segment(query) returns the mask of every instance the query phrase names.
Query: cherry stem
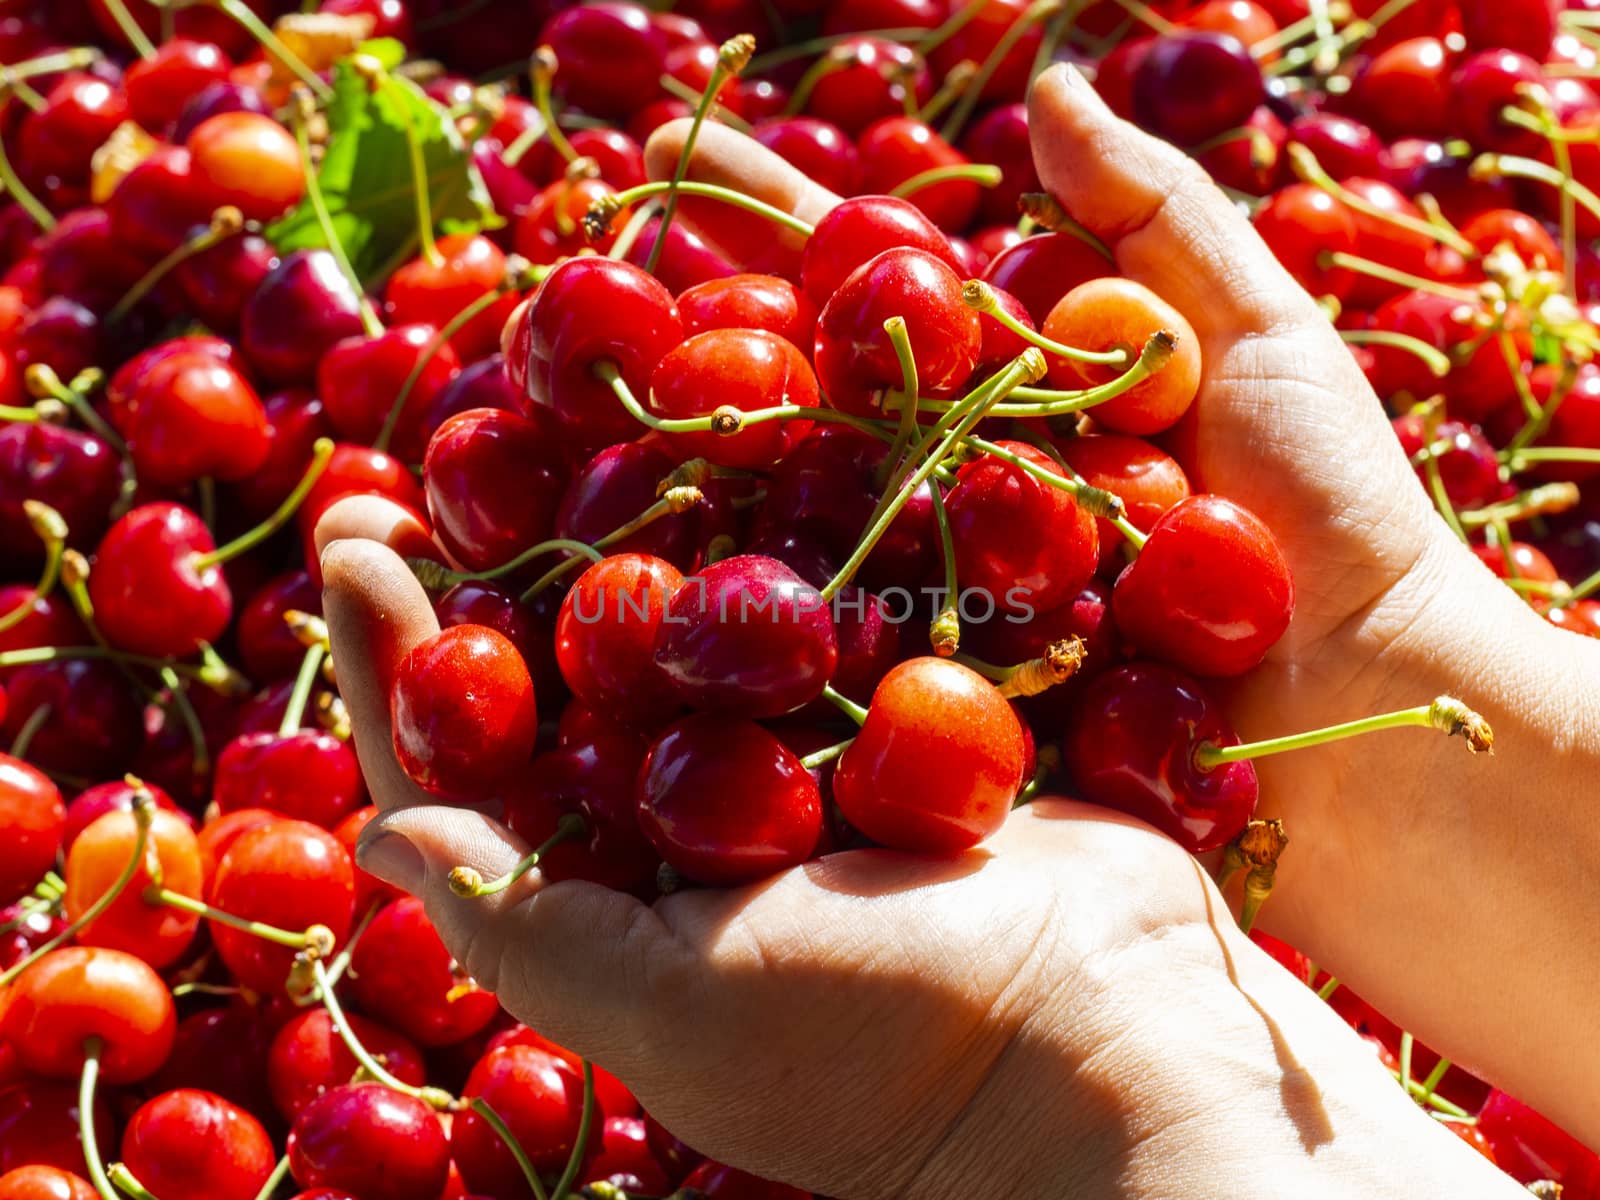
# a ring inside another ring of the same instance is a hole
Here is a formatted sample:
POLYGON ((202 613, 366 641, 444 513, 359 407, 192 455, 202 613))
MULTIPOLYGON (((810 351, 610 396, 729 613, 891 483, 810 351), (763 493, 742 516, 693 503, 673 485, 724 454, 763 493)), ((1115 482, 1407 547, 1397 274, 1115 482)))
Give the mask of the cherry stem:
POLYGON ((1556 168, 1529 158, 1511 155, 1483 154, 1473 161, 1468 174, 1477 179, 1505 177, 1530 179, 1556 188, 1582 206, 1592 215, 1600 218, 1600 195, 1556 168))
POLYGON ((1507 465, 1513 473, 1520 473, 1529 464, 1541 462, 1561 462, 1600 463, 1600 449, 1585 447, 1531 447, 1512 451, 1506 459, 1507 465))
POLYGON ((1342 330, 1337 330, 1342 341, 1352 345, 1381 345, 1409 353, 1423 361, 1435 378, 1444 378, 1452 368, 1451 360, 1447 355, 1430 344, 1414 336, 1386 330, 1342 330))
POLYGON ((245 225, 243 215, 237 207, 222 206, 214 211, 207 227, 169 252, 159 260, 130 288, 107 314, 105 320, 107 325, 115 325, 124 319, 169 273, 191 257, 208 249, 241 231, 245 225))
POLYGON ((854 742, 855 738, 850 738, 816 751, 800 758, 800 764, 808 770, 814 769, 834 760, 841 756, 854 742))
POLYGON ((1051 232, 1067 233, 1096 251, 1109 263, 1115 263, 1115 257, 1104 241, 1068 214, 1065 209, 1053 195, 1047 192, 1025 192, 1018 197, 1018 206, 1024 219, 1051 232))
MULTIPOLYGON (((1037 0, 1021 12, 996 42, 975 73, 963 97, 940 128, 940 137, 953 145, 982 98, 987 86, 1005 59, 1031 27, 1047 16, 1053 16, 1061 7, 1061 0, 1037 0)), ((1126 7, 1138 0, 1117 0, 1126 7)))
POLYGON ((1119 347, 1110 351, 1096 352, 1066 345, 1049 338, 1018 319, 1000 305, 993 288, 981 280, 973 279, 963 284, 961 297, 964 304, 990 317, 1025 341, 1055 356, 1081 362, 1126 367, 1135 357, 1127 347, 1119 347))
POLYGON ((1194 749, 1194 761, 1199 770, 1208 772, 1228 763, 1241 762, 1324 744, 1378 731, 1406 727, 1428 728, 1465 738, 1469 751, 1476 753, 1492 750, 1493 734, 1486 720, 1460 701, 1447 696, 1440 696, 1429 704, 1364 718, 1298 734, 1231 746, 1221 746, 1205 740, 1194 749))
POLYGON ((334 450, 333 440, 320 437, 314 444, 310 463, 296 486, 273 513, 261 523, 218 548, 195 557, 193 566, 196 571, 202 571, 227 562, 253 549, 282 528, 294 515, 325 470, 334 450))
POLYGON ((795 60, 825 53, 840 43, 866 36, 885 41, 904 43, 915 43, 930 32, 924 27, 901 27, 858 32, 854 31, 816 37, 779 46, 754 57, 747 68, 753 75, 760 75, 775 66, 795 60))
POLYGON ((159 1200, 137 1178, 124 1163, 114 1162, 107 1169, 108 1178, 128 1200, 159 1200))
POLYGON ((286 1152, 278 1161, 270 1175, 269 1175, 256 1195, 254 1200, 271 1200, 280 1185, 288 1176, 290 1169, 290 1161, 286 1152))
MULTIPOLYGON (((1410 1096, 1426 1103, 1428 1107, 1452 1117, 1460 1119, 1471 1119, 1471 1114, 1459 1106, 1434 1093, 1427 1093, 1422 1083, 1412 1080, 1405 1083, 1405 1089, 1410 1096)), ((1393 1074, 1397 1082, 1401 1082, 1399 1072, 1395 1070, 1393 1074)))
POLYGON ((132 792, 131 809, 136 829, 133 849, 126 864, 116 880, 75 920, 50 939, 0 975, 0 990, 8 985, 34 963, 78 934, 102 914, 125 890, 144 861, 154 802, 142 784, 132 792))
POLYGON ((644 269, 653 275, 666 245, 666 236, 676 214, 680 188, 684 180, 700 130, 725 80, 738 75, 748 63, 754 51, 755 41, 750 34, 740 34, 724 42, 719 48, 717 60, 696 107, 669 186, 668 197, 644 269))
POLYGON ((1529 489, 1507 500, 1458 514, 1463 526, 1480 526, 1525 520, 1535 516, 1553 515, 1568 511, 1579 502, 1580 494, 1577 485, 1568 481, 1560 481, 1529 489))
POLYGON ((229 668, 224 677, 214 666, 170 663, 166 660, 125 653, 104 645, 60 646, 28 647, 0 653, 0 668, 71 659, 107 659, 126 666, 137 666, 157 671, 169 669, 180 675, 194 679, 223 694, 235 691, 240 677, 229 668))
POLYGON ((932 168, 912 176, 894 187, 888 194, 900 198, 908 198, 925 189, 945 183, 967 181, 989 188, 998 186, 1003 179, 1002 169, 992 164, 964 163, 932 168))
POLYGON ((855 56, 848 47, 835 44, 815 60, 797 80, 783 111, 785 117, 796 117, 804 112, 817 85, 827 76, 853 63, 855 56))
POLYGON ((1475 246, 1454 230, 1441 228, 1428 221, 1403 213, 1391 211, 1374 204, 1342 185, 1326 172, 1310 149, 1300 142, 1290 142, 1287 149, 1292 168, 1300 179, 1327 192, 1348 208, 1373 219, 1445 244, 1468 258, 1476 258, 1480 256, 1475 246))
POLYGON ((222 911, 203 901, 177 892, 160 885, 154 885, 144 891, 144 900, 150 904, 172 907, 247 933, 278 945, 302 951, 319 937, 319 932, 326 934, 326 927, 314 926, 298 932, 284 929, 222 911))
POLYGON ((576 1140, 563 1172, 550 1194, 552 1200, 565 1200, 571 1190, 586 1155, 596 1107, 596 1094, 593 1064, 585 1058, 582 1062, 583 1084, 584 1088, 582 1110, 576 1140))
POLYGON ((71 49, 47 53, 7 65, 0 69, 0 89, 37 76, 87 68, 103 60, 104 56, 97 47, 76 47, 71 49))
POLYGON ((258 42, 269 58, 275 58, 290 71, 324 104, 334 96, 333 90, 241 0, 166 0, 170 8, 186 7, 190 3, 208 3, 222 12, 243 28, 258 42))
POLYGON ((902 404, 899 423, 895 438, 878 469, 875 481, 881 491, 897 467, 918 426, 919 392, 919 375, 904 316, 895 315, 883 321, 883 328, 890 340, 902 372, 902 404))
POLYGON ((30 364, 24 373, 24 381, 28 391, 38 399, 50 399, 63 405, 81 420, 87 428, 104 440, 121 456, 127 457, 126 443, 120 435, 95 409, 86 397, 87 393, 99 387, 103 379, 102 372, 93 368, 79 373, 70 384, 63 383, 55 371, 45 363, 30 364))
POLYGON ((1378 262, 1341 251, 1323 251, 1318 256, 1318 265, 1323 268, 1336 267, 1389 282, 1399 287, 1427 292, 1463 303, 1476 303, 1479 297, 1470 290, 1446 284, 1392 268, 1378 262))
POLYGON ((456 1106, 454 1098, 439 1088, 407 1084, 394 1075, 376 1059, 355 1034, 337 996, 321 956, 311 956, 310 963, 315 992, 328 1013, 334 1028, 347 1048, 358 1063, 372 1078, 390 1089, 423 1101, 439 1111, 456 1106))
POLYGON ((1339 979, 1330 975, 1323 985, 1317 991, 1317 997, 1324 1002, 1328 1001, 1341 985, 1339 979))
MULTIPOLYGON (((47 207, 31 192, 17 175, 2 142, 0 142, 0 189, 11 196, 14 200, 42 231, 48 232, 54 229, 56 220, 47 207)), ((0 101, 4 96, 12 88, 0 88, 0 101)))
MULTIPOLYGON (((564 161, 570 163, 580 157, 555 118, 551 98, 551 84, 559 65, 553 50, 547 46, 539 46, 532 57, 530 65, 530 81, 533 100, 553 146, 564 161)), ((521 151, 514 160, 508 152, 505 160, 513 166, 521 158, 521 151)))
POLYGON ((14 608, 0 616, 0 634, 13 627, 32 612, 37 601, 48 595, 54 588, 59 578, 68 530, 65 522, 57 511, 39 500, 25 499, 22 506, 30 525, 45 546, 45 559, 38 578, 30 594, 24 596, 14 608))
POLYGON ((292 125, 298 147, 306 198, 310 204, 327 248, 358 299, 358 309, 363 328, 369 337, 378 337, 383 331, 383 327, 347 254, 334 226, 312 159, 309 132, 310 104, 302 101, 294 104, 292 125))
POLYGON ((95 1127, 95 1102, 104 1042, 100 1036, 92 1035, 83 1042, 84 1061, 80 1078, 78 1096, 78 1116, 80 1136, 85 1162, 90 1175, 90 1180, 102 1200, 122 1200, 113 1188, 106 1174, 95 1127))
POLYGON ((973 0, 957 5, 954 12, 942 24, 931 31, 917 31, 919 35, 913 47, 917 53, 925 58, 935 49, 957 35, 985 6, 973 0))
MULTIPOLYGON (((576 543, 593 562, 604 556, 597 553, 626 539, 666 515, 684 513, 705 499, 699 488, 691 485, 671 487, 656 501, 638 515, 588 546, 583 543, 576 543)), ((520 599, 526 604, 585 560, 577 557, 569 557, 548 570, 522 593, 520 599)))
POLYGON ((203 725, 187 694, 184 681, 170 665, 160 667, 159 675, 170 696, 170 704, 163 707, 169 712, 175 709, 190 740, 192 753, 191 772, 199 780, 210 773, 210 753, 203 725))
POLYGON ((302 660, 278 730, 278 736, 288 738, 300 729, 305 710, 327 652, 327 647, 319 643, 308 647, 302 660))
MULTIPOLYGON (((666 181, 657 181, 641 184, 597 201, 584 218, 585 232, 593 240, 609 230, 610 222, 618 213, 642 200, 665 194, 677 194, 718 200, 758 215, 808 238, 815 228, 784 210, 732 189, 714 184, 680 179, 676 184, 666 181)), ((661 233, 657 230, 658 244, 661 233)), ((665 211, 662 218, 665 228, 665 211)))
POLYGON ((867 708, 852 701, 837 691, 830 684, 824 686, 822 696, 836 707, 859 727, 866 721, 868 714, 867 708))
POLYGON ((1425 1104, 1432 1098, 1437 1088, 1452 1065, 1448 1058, 1441 1057, 1421 1084, 1422 1092, 1421 1099, 1425 1104))
POLYGON ((384 903, 381 898, 373 901, 331 963, 327 970, 327 980, 330 990, 338 983, 348 969, 355 949, 384 903))
MULTIPOLYGON (((1126 523, 1126 503, 1114 493, 1088 484, 1078 478, 1065 476, 984 439, 973 436, 966 439, 966 445, 981 454, 998 459, 1024 471, 1042 482, 1072 495, 1076 503, 1092 515, 1116 522, 1120 520, 1126 523)), ((1142 545, 1145 535, 1130 526, 1137 545, 1142 545)))
POLYGON ((1431 444, 1424 448, 1425 456, 1422 465, 1427 486, 1437 510, 1456 537, 1464 543, 1468 541, 1468 537, 1445 487, 1437 459, 1431 444))
POLYGON ((944 601, 929 629, 930 644, 937 657, 948 658, 959 650, 961 631, 959 609, 959 587, 953 537, 941 489, 936 484, 930 488, 931 505, 939 538, 943 575, 944 601))
POLYGON ((964 59, 953 66, 946 74, 938 89, 920 109, 916 105, 915 88, 905 88, 905 103, 908 117, 930 126, 940 116, 959 100, 971 83, 978 69, 978 63, 964 59))
POLYGON ((494 580, 514 572, 531 561, 548 554, 564 550, 587 557, 591 562, 598 562, 604 557, 596 548, 587 543, 573 539, 556 538, 546 540, 531 546, 503 564, 482 571, 472 572, 453 571, 432 559, 410 559, 408 564, 424 587, 433 590, 446 589, 462 582, 494 580))
MULTIPOLYGON (((698 103, 701 93, 668 74, 662 73, 657 82, 666 93, 691 105, 698 103)), ((748 135, 753 132, 753 126, 719 103, 713 105, 711 114, 719 122, 748 135)))
POLYGON ((469 1102, 469 1107, 494 1129, 518 1164, 536 1200, 548 1200, 542 1181, 527 1154, 510 1128, 495 1110, 481 1097, 472 1097, 469 1102))
POLYGON ((558 845, 586 833, 588 827, 580 814, 566 813, 558 821, 556 831, 543 843, 517 863, 510 871, 495 879, 486 881, 476 869, 466 866, 458 866, 452 869, 449 878, 450 889, 455 895, 466 898, 497 894, 506 890, 519 881, 540 864, 542 858, 558 845))

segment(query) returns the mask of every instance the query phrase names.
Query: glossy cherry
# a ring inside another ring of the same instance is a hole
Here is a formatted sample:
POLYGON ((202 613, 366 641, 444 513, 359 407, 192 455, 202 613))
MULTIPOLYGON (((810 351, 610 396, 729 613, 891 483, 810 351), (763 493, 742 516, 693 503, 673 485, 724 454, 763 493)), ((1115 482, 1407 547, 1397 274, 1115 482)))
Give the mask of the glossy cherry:
POLYGON ((649 1146, 647 1130, 644 1120, 637 1117, 607 1117, 602 1128, 601 1148, 584 1166, 583 1178, 588 1182, 604 1181, 640 1194, 668 1194, 672 1187, 672 1180, 649 1146))
POLYGON ((588 112, 604 116, 625 116, 655 98, 660 88, 658 80, 664 65, 665 45, 641 6, 619 3, 600 3, 569 9, 552 17, 542 28, 539 40, 553 51, 559 65, 552 83, 557 94, 588 112))
POLYGON ((686 337, 716 329, 764 330, 779 335, 809 354, 812 349, 818 312, 807 295, 786 279, 772 275, 742 274, 699 284, 684 291, 676 298, 686 337))
MULTIPOLYGON (((1124 501, 1128 520, 1141 531, 1153 527, 1160 517, 1191 494, 1191 485, 1180 464, 1168 454, 1145 439, 1114 434, 1093 434, 1061 441, 1060 448, 1065 460, 1089 484, 1112 492, 1124 501)), ((1103 568, 1119 562, 1123 537, 1107 519, 1096 518, 1101 548, 1100 561, 1103 568)))
POLYGON ((271 440, 265 412, 255 390, 232 364, 199 350, 168 356, 141 373, 123 398, 126 409, 117 416, 140 478, 161 488, 178 488, 206 475, 225 481, 247 477, 265 464, 271 440))
POLYGON ((836 125, 811 117, 796 116, 769 119, 757 125, 751 134, 755 139, 804 172, 815 182, 839 195, 850 196, 860 191, 861 171, 859 157, 849 136, 836 125))
POLYGON ((521 655, 506 637, 484 626, 454 625, 418 644, 402 659, 391 690, 390 707, 395 752, 410 778, 437 795, 472 795, 491 789, 525 765, 532 752, 539 722, 532 681, 521 655))
POLYGON ((907 200, 885 196, 859 196, 842 201, 817 222, 814 232, 807 241, 801 266, 803 289, 815 305, 822 307, 856 270, 881 252, 903 246, 926 251, 956 270, 958 262, 948 238, 923 212, 907 200))
POLYGON ((911 47, 869 36, 863 36, 842 40, 832 48, 805 105, 805 114, 831 123, 853 137, 878 118, 900 115, 931 98, 933 87, 928 67, 911 47))
MULTIPOLYGON (((577 472, 563 497, 555 518, 554 536, 592 544, 637 518, 655 503, 658 487, 682 461, 682 456, 668 452, 659 438, 644 441, 620 443, 598 452, 577 472)), ((609 553, 639 553, 664 558, 683 569, 691 567, 697 544, 698 510, 682 513, 669 513, 653 520, 629 536, 606 546, 609 553)))
POLYGON ((302 1109, 287 1140, 291 1175, 302 1188, 327 1187, 346 1189, 355 1195, 392 1197, 396 1200, 437 1200, 449 1173, 450 1147, 437 1114, 421 1100, 378 1084, 357 1084, 331 1089, 302 1109))
POLYGON ((1146 128, 1181 145, 1192 145, 1241 125, 1264 96, 1260 69, 1244 46, 1232 35, 1198 31, 1158 36, 1143 57, 1134 76, 1134 109, 1137 120, 1146 128))
MULTIPOLYGON (((107 947, 134 955, 160 970, 177 961, 191 945, 199 925, 198 915, 145 899, 144 892, 157 884, 185 897, 200 898, 203 875, 196 836, 187 818, 159 808, 150 813, 145 848, 128 883, 106 909, 75 936, 79 945, 107 947)), ((115 885, 128 866, 137 842, 137 824, 131 811, 114 810, 99 817, 76 838, 66 859, 64 877, 67 883, 63 912, 69 921, 77 921, 115 885)))
POLYGON ((227 743, 215 765, 214 800, 223 813, 259 807, 330 829, 365 802, 365 792, 356 756, 348 744, 323 731, 301 729, 285 736, 274 732, 248 732, 227 743))
POLYGON ((277 1157, 268 1134, 254 1116, 219 1096, 192 1088, 165 1092, 146 1102, 134 1113, 122 1137, 121 1159, 142 1185, 167 1200, 253 1200, 271 1173, 277 1157))
POLYGON ((5 682, 8 704, 0 729, 0 739, 15 739, 31 716, 45 705, 51 711, 28 745, 28 759, 39 767, 74 774, 81 771, 93 776, 118 775, 128 769, 144 735, 143 706, 116 664, 106 660, 69 659, 9 669, 5 682))
POLYGON ((431 324, 395 325, 375 337, 360 336, 343 339, 327 349, 316 369, 316 390, 339 437, 352 442, 375 443, 401 391, 414 372, 419 372, 393 425, 389 448, 401 461, 419 462, 427 443, 420 418, 461 369, 461 361, 450 343, 432 347, 437 331, 431 324))
POLYGON ((300 250, 285 256, 246 303, 240 317, 240 345, 248 361, 265 377, 274 383, 310 383, 323 354, 339 340, 363 333, 359 300, 328 250, 300 250))
POLYGON ((179 1021, 172 1051, 165 1065, 148 1086, 162 1090, 189 1088, 213 1093, 266 1121, 272 1109, 266 1079, 267 1057, 272 1035, 271 1023, 284 1016, 272 1005, 256 1003, 242 996, 220 1006, 197 1010, 179 1021))
POLYGON ((1488 1096, 1479 1113, 1479 1128, 1492 1149, 1498 1165, 1516 1179, 1526 1181, 1549 1179, 1560 1183, 1570 1192, 1580 1194, 1600 1189, 1600 1157, 1528 1105, 1495 1088, 1488 1096))
POLYGON ((808 1194, 801 1189, 767 1180, 726 1165, 707 1160, 696 1167, 683 1182, 682 1187, 695 1189, 713 1200, 802 1200, 808 1194))
POLYGON ((1330 265, 1323 255, 1331 253, 1353 254, 1357 247, 1357 226, 1349 210, 1328 191, 1309 183, 1291 184, 1273 193, 1252 217, 1257 232, 1296 281, 1315 295, 1332 295, 1337 298, 1347 295, 1355 282, 1349 272, 1330 265))
POLYGON ((1195 750, 1204 741, 1223 746, 1239 743, 1214 700, 1197 681, 1169 667, 1151 663, 1138 663, 1103 673, 1087 687, 1066 724, 1061 750, 1066 765, 1083 798, 1147 821, 1194 854, 1221 847, 1237 835, 1254 813, 1258 792, 1257 772, 1249 762, 1229 763, 1207 772, 1195 765, 1195 750))
MULTIPOLYGON (((862 189, 869 193, 887 193, 913 177, 930 170, 966 166, 970 160, 923 121, 902 115, 882 118, 861 132, 857 140, 863 178, 862 189)), ((976 215, 981 199, 981 189, 975 181, 955 179, 925 187, 914 193, 910 201, 942 229, 955 233, 967 227, 976 215)))
POLYGON ((0 1200, 97 1200, 98 1194, 87 1180, 78 1174, 53 1166, 35 1164, 18 1167, 0 1176, 0 1200))
POLYGON ((683 575, 669 562, 646 554, 622 553, 608 557, 585 570, 565 597, 556 626, 556 654, 563 678, 574 695, 595 708, 611 711, 622 719, 648 726, 667 718, 682 706, 673 683, 655 664, 654 649, 670 600, 683 582, 683 575))
POLYGON ((158 657, 185 657, 195 652, 203 642, 214 642, 226 628, 232 613, 232 597, 220 566, 199 566, 201 556, 216 549, 212 536, 197 514, 178 504, 160 502, 138 506, 116 522, 101 540, 89 579, 89 591, 101 631, 112 644, 134 653, 158 657))
MULTIPOLYGON (((384 318, 395 325, 422 324, 442 328, 482 295, 498 288, 506 276, 506 255, 485 236, 473 234, 454 234, 439 239, 436 244, 440 261, 418 258, 397 268, 384 287, 384 318)), ((462 362, 472 362, 498 347, 500 331, 519 299, 515 292, 508 292, 451 334, 450 343, 462 362)))
POLYGON ((267 222, 298 202, 304 191, 303 173, 294 137, 272 117, 244 111, 212 115, 189 133, 186 141, 197 180, 214 194, 218 202, 235 206, 249 219, 267 222))
POLYGON ((1029 236, 997 255, 984 270, 983 279, 995 288, 1008 292, 1020 300, 1035 323, 1044 321, 1061 297, 1078 284, 1107 275, 1112 269, 1112 264, 1103 254, 1072 233, 1047 233, 1029 236))
POLYGON ((481 1031, 498 1011, 494 996, 473 984, 443 945, 418 900, 405 896, 380 909, 353 953, 354 994, 365 1012, 423 1047, 450 1045, 481 1031))
POLYGON ((1544 84, 1543 73, 1537 61, 1511 49, 1493 49, 1474 54, 1462 61, 1451 76, 1452 112, 1456 125, 1476 149, 1511 154, 1539 154, 1543 148, 1541 135, 1505 120, 1501 113, 1507 107, 1521 107, 1527 92, 1544 84))
MULTIPOLYGON (((1391 422, 1408 459, 1429 446, 1447 495, 1453 505, 1464 508, 1476 508, 1499 499, 1501 492, 1500 465, 1493 448, 1480 432, 1458 421, 1439 421, 1431 431, 1419 414, 1404 414, 1391 422)), ((1426 485, 1428 477, 1425 467, 1420 465, 1415 468, 1419 478, 1426 485)))
MULTIPOLYGON (((320 1008, 295 1016, 278 1030, 272 1041, 267 1060, 267 1074, 273 1104, 284 1118, 293 1122, 306 1107, 324 1093, 349 1083, 359 1066, 327 1010, 320 1008)), ((346 1013, 350 1031, 375 1060, 403 1083, 419 1087, 426 1082, 426 1068, 421 1054, 414 1044, 376 1021, 346 1013)))
POLYGON ((7 754, 0 754, 0 825, 8 850, 0 871, 0 904, 7 905, 30 892, 34 886, 55 864, 65 832, 66 810, 59 790, 48 777, 25 761, 7 754))
POLYGON ((86 547, 104 531, 121 486, 120 464, 113 449, 97 435, 37 422, 13 422, 0 429, 0 553, 19 567, 42 560, 42 545, 23 509, 23 499, 33 499, 53 507, 66 523, 71 543, 86 547))
MULTIPOLYGON (((561 1171, 576 1141, 581 1114, 583 1086, 580 1072, 559 1056, 534 1046, 511 1044, 489 1051, 473 1068, 462 1095, 482 1098, 501 1116, 539 1171, 561 1171)), ((452 1131, 452 1151, 465 1183, 476 1191, 500 1197, 519 1198, 531 1195, 521 1170, 496 1131, 477 1113, 469 1109, 455 1115, 452 1131)))
MULTIPOLYGON (((653 373, 649 409, 661 418, 682 419, 708 416, 725 405, 747 413, 782 405, 811 409, 819 405, 817 379, 803 353, 790 340, 759 329, 714 329, 691 336, 663 357, 653 373)), ((715 433, 668 433, 666 438, 682 458, 703 457, 717 465, 743 469, 769 467, 812 427, 807 419, 754 423, 731 435, 715 433)))

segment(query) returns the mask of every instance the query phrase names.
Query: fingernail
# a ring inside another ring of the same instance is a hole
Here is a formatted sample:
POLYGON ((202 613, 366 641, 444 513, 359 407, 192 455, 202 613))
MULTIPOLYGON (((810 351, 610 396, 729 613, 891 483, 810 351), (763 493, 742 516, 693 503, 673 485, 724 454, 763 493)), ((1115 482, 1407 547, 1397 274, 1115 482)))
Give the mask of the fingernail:
POLYGON ((1068 62, 1062 65, 1065 67, 1064 78, 1069 86, 1076 87, 1087 84, 1087 78, 1076 64, 1068 62))
POLYGON ((420 853, 402 834, 381 829, 371 841, 364 838, 358 843, 356 854, 357 864, 364 870, 387 883, 413 894, 420 890, 426 878, 426 866, 420 853))

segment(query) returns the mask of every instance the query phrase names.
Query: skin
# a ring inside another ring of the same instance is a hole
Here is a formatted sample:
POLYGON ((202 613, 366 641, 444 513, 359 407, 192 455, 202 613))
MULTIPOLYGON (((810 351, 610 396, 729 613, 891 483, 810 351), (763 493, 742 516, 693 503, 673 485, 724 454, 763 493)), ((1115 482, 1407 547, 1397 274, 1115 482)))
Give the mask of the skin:
MULTIPOLYGON (((748 889, 680 892, 649 907, 587 883, 526 881, 498 897, 457 900, 445 880, 456 863, 497 876, 528 849, 491 820, 430 804, 397 768, 387 731, 387 683, 404 651, 437 628, 423 592, 386 542, 403 530, 384 500, 342 500, 318 528, 333 641, 367 779, 380 809, 358 851, 364 868, 422 897, 450 950, 521 1019, 619 1074, 670 1129, 705 1151, 740 1166, 838 1197, 969 1195, 992 1186, 998 1164, 1013 1187, 1061 1194, 1155 1196, 1214 1194, 1363 1196, 1524 1194, 1409 1102, 1342 1022, 1237 932, 1225 902, 1193 859, 1143 825, 1063 798, 1034 802, 978 851, 942 862, 870 850, 834 855, 748 889)), ((1175 440, 1197 487, 1227 493, 1269 521, 1293 569, 1299 602, 1289 633, 1261 668, 1229 690, 1230 712, 1245 737, 1265 736, 1464 692, 1496 727, 1498 754, 1472 760, 1459 742, 1410 730, 1263 762, 1264 809, 1283 817, 1294 838, 1263 920, 1428 1042, 1519 1094, 1592 1144, 1600 1143, 1600 1017, 1583 987, 1600 968, 1590 920, 1600 899, 1600 835, 1575 802, 1599 765, 1600 717, 1581 684, 1600 670, 1600 647, 1546 626, 1474 561, 1430 512, 1368 386, 1315 307, 1192 162, 1112 116, 1078 75, 1057 68, 1035 84, 1029 107, 1040 177, 1074 216, 1113 246, 1120 272, 1151 286, 1194 321, 1206 370, 1193 417, 1175 440)), ((831 198, 722 129, 706 128, 690 174, 776 197, 814 219, 831 198)), ((682 124, 661 130, 646 152, 653 175, 670 174, 682 124)))

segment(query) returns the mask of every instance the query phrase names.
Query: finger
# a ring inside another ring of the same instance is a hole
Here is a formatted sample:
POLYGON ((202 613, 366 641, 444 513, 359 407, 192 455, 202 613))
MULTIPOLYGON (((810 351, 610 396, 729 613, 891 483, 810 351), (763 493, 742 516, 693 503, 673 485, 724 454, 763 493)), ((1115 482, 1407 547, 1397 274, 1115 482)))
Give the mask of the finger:
POLYGON ((597 1061, 629 1082, 657 1073, 659 1020, 689 976, 692 959, 653 911, 627 894, 578 880, 547 885, 535 870, 501 893, 472 897, 457 896, 448 885, 453 868, 468 865, 489 881, 511 871, 528 851, 526 844, 492 818, 454 807, 426 805, 389 812, 369 823, 356 852, 361 868, 419 897, 447 948, 480 986, 495 992, 503 1006, 517 1018, 573 1051, 597 1061))
POLYGON ((443 561, 443 555, 433 540, 426 524, 410 508, 376 494, 352 494, 335 501, 318 520, 314 533, 314 543, 319 560, 327 546, 336 541, 348 539, 362 539, 382 543, 402 557, 422 557, 443 561))
MULTIPOLYGON (((839 196, 811 180, 805 173, 754 140, 727 127, 708 122, 701 126, 685 178, 729 188, 789 213, 813 225, 841 201, 839 196)), ((766 219, 716 200, 683 196, 677 212, 702 240, 742 269, 796 277, 805 238, 766 219)), ((644 151, 647 174, 654 180, 672 179, 691 125, 690 119, 683 118, 665 123, 650 136, 644 151)))
POLYGON ((394 754, 389 717, 389 695, 395 672, 410 649, 439 630, 435 614, 422 587, 394 550, 377 539, 349 538, 328 543, 320 558, 324 577, 323 603, 341 695, 349 712, 358 758, 375 804, 385 810, 429 801, 429 796, 406 776, 394 754))
POLYGON ((1188 317, 1202 338, 1271 332, 1318 316, 1311 298, 1295 284, 1241 214, 1192 158, 1114 115, 1080 73, 1065 64, 1040 75, 1030 91, 1028 105, 1034 157, 1041 181, 1076 220, 1109 244, 1123 274, 1154 289, 1188 317))

